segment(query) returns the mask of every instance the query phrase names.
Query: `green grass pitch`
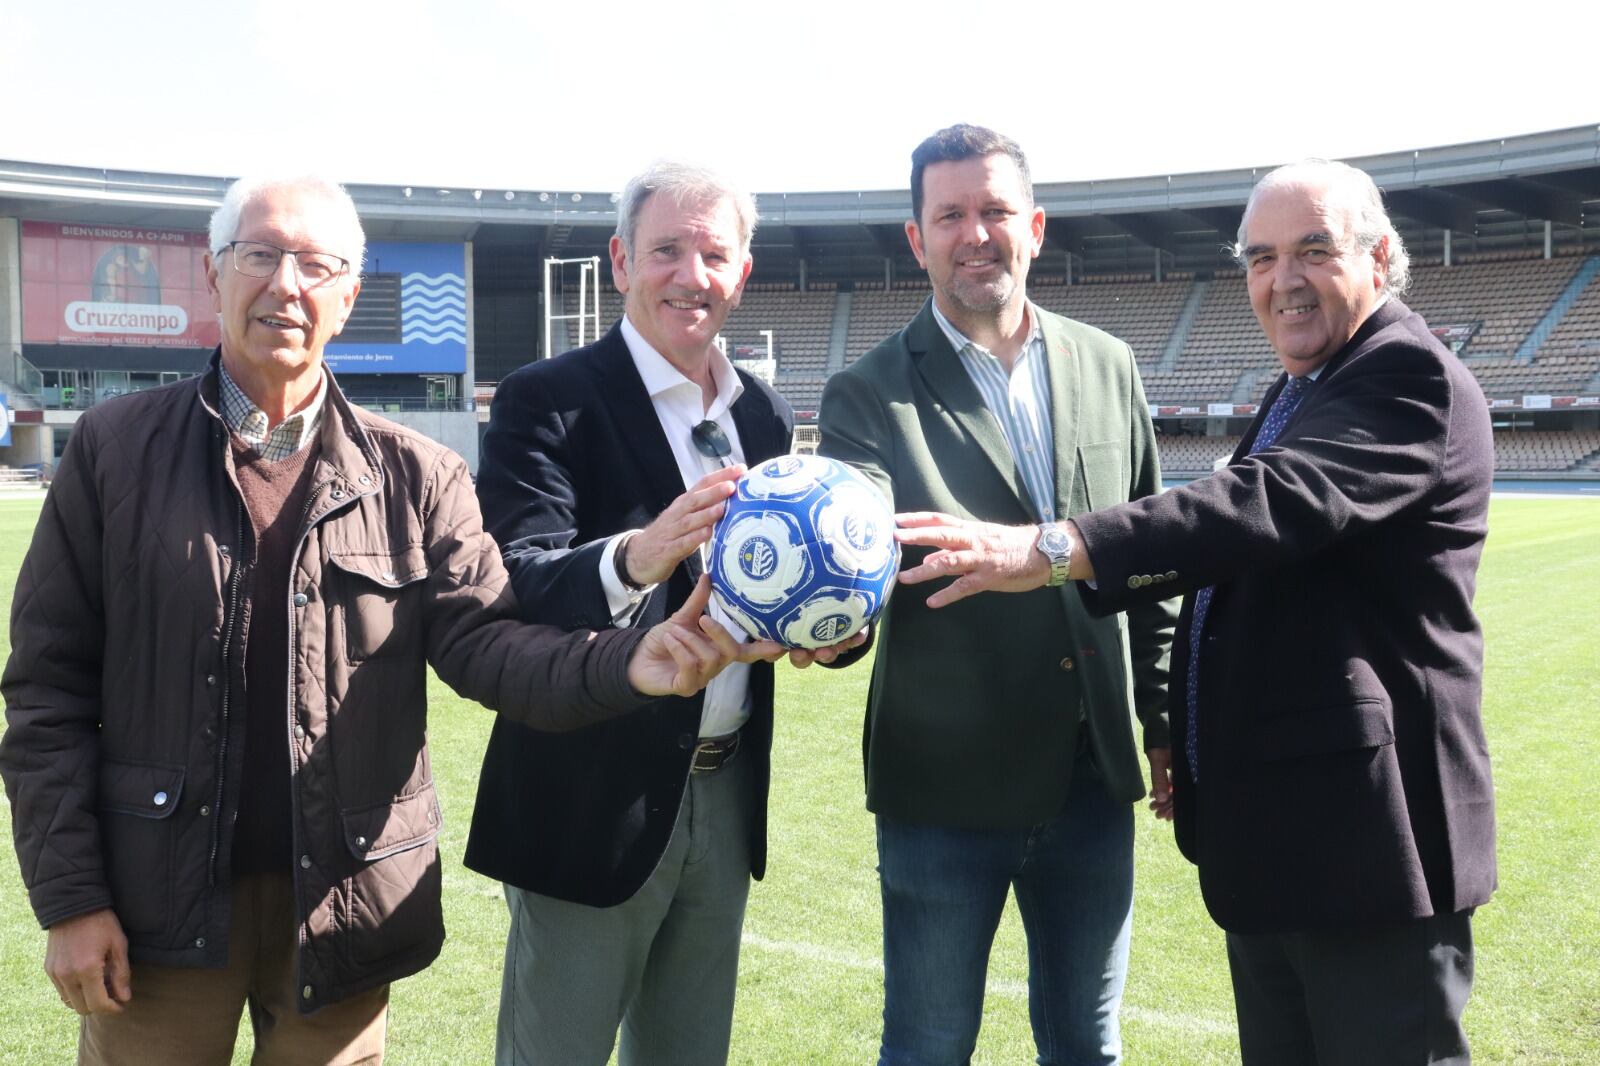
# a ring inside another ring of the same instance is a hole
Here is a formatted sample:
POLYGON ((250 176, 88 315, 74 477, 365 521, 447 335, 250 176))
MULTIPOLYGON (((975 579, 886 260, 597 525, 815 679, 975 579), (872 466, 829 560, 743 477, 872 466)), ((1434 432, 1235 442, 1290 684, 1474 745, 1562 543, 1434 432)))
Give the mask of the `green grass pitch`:
MULTIPOLYGON (((1600 1063, 1600 700, 1600 501, 1496 497, 1476 603, 1487 631, 1486 719, 1498 791, 1500 891, 1477 919, 1477 981, 1466 1019, 1479 1063, 1600 1063)), ((769 874, 751 893, 734 1029, 733 1062, 749 1064, 859 1064, 874 1060, 881 1007, 878 907, 872 823, 862 804, 859 735, 867 672, 800 671, 780 668, 769 874)), ((433 968, 394 987, 388 1060, 399 1065, 490 1062, 506 914, 499 886, 461 867, 477 768, 491 716, 434 682, 431 711, 434 764, 446 812, 443 842, 449 942, 433 968)), ((1192 870, 1175 851, 1168 828, 1140 809, 1133 955, 1123 1015, 1126 1059, 1135 1064, 1232 1063, 1238 1056, 1222 938, 1203 911, 1192 870)), ((40 1065, 71 1062, 78 1020, 59 1003, 41 969, 44 941, 27 905, 14 860, 3 859, 0 874, 0 1063, 40 1065)), ((993 950, 978 1064, 1032 1062, 1022 935, 1012 907, 993 950)), ((0 606, 5 613, 40 504, 37 499, 0 501, 0 606)), ((247 1028, 234 1061, 248 1060, 247 1028)), ((0 812, 9 836, 9 807, 0 812)))

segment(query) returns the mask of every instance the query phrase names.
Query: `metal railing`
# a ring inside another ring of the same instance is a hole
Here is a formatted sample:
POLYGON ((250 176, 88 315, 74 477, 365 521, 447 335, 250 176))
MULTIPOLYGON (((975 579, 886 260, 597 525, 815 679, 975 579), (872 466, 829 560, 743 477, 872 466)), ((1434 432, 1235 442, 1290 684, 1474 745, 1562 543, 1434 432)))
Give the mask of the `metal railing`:
POLYGON ((15 388, 18 392, 26 394, 36 402, 42 404, 43 388, 43 380, 42 373, 18 351, 13 351, 9 363, 5 383, 15 388))
POLYGON ((348 402, 375 412, 415 412, 428 411, 451 412, 471 412, 476 410, 475 398, 469 397, 430 398, 426 397, 371 397, 347 394, 348 402))

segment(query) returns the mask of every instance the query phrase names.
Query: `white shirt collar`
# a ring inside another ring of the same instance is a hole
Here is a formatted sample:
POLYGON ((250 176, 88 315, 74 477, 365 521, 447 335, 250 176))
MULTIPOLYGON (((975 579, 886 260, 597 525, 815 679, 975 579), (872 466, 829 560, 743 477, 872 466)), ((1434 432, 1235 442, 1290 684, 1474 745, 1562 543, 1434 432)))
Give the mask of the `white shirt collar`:
MULTIPOLYGON (((653 400, 670 391, 687 387, 693 389, 698 402, 700 386, 689 379, 649 343, 625 314, 621 323, 622 334, 646 390, 653 400)), ((710 352, 710 368, 717 394, 709 409, 704 412, 704 418, 717 419, 742 396, 744 386, 731 363, 723 353, 713 345, 710 352)))

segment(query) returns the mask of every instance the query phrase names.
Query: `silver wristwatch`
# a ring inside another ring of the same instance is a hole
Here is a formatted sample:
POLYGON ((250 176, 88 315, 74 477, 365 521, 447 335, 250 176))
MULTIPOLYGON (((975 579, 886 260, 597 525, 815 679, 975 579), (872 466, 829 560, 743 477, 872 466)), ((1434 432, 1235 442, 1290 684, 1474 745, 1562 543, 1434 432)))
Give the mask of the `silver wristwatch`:
POLYGON ((1072 544, 1062 525, 1052 522, 1040 524, 1040 533, 1035 545, 1036 549, 1046 557, 1050 564, 1050 576, 1046 584, 1050 587, 1058 587, 1066 582, 1070 568, 1072 544))

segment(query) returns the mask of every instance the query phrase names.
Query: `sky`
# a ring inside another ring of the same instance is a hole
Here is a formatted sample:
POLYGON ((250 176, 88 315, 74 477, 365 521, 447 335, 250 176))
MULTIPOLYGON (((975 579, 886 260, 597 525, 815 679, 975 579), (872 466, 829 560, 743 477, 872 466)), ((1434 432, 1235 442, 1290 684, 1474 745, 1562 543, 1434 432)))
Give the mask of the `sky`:
POLYGON ((319 171, 344 182, 536 191, 613 191, 651 160, 669 156, 710 164, 758 193, 904 188, 915 143, 958 120, 991 126, 1022 143, 1036 181, 1067 181, 1261 167, 1311 155, 1345 158, 1600 123, 1600 101, 1575 5, 1549 2, 1356 5, 1272 2, 920 2, 812 0, 796 4, 686 0, 680 4, 519 2, 512 0, 204 0, 0 0, 0 159, 211 176, 319 171))

